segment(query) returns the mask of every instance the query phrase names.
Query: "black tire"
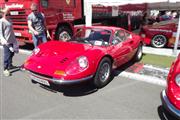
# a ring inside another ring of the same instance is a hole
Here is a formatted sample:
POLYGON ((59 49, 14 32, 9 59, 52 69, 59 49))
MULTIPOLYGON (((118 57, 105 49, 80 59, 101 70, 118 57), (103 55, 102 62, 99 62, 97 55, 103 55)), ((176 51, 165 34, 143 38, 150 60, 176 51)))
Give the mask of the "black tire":
POLYGON ((151 45, 154 47, 158 48, 162 48, 166 46, 167 44, 167 40, 166 36, 162 35, 155 35, 152 39, 151 41, 151 45))
POLYGON ((112 64, 110 59, 106 57, 102 59, 97 69, 96 73, 94 77, 94 84, 96 88, 101 88, 107 85, 110 81, 112 68, 112 64))
POLYGON ((72 35, 72 31, 67 27, 66 26, 63 26, 59 27, 56 33, 55 38, 57 40, 67 41, 67 40, 71 39, 72 35))
POLYGON ((178 116, 173 116, 173 114, 171 114, 163 105, 162 108, 163 117, 167 119, 168 120, 180 120, 180 118, 176 117, 178 116))
POLYGON ((143 55, 142 47, 142 43, 140 43, 140 44, 136 52, 136 53, 133 58, 133 61, 137 62, 141 60, 143 55))

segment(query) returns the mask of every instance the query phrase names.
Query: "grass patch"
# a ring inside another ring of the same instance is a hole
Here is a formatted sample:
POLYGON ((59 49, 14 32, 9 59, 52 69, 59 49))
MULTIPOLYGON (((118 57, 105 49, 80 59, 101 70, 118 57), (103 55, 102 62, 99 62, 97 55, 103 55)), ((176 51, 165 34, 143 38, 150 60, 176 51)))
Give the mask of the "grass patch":
POLYGON ((143 54, 142 61, 141 59, 140 63, 147 64, 151 64, 151 65, 165 68, 169 68, 174 60, 177 58, 175 57, 163 56, 159 55, 147 54, 143 54))

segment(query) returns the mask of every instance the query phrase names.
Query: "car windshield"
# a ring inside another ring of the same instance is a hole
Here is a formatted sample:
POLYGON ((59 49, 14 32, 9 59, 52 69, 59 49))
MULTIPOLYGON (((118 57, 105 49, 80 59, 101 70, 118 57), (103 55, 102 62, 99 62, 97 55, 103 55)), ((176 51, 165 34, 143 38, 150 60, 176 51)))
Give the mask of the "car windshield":
POLYGON ((99 46, 104 46, 109 45, 109 41, 111 33, 111 31, 103 29, 91 29, 87 28, 89 29, 78 29, 77 31, 70 41, 80 42, 85 44, 89 44, 99 46))

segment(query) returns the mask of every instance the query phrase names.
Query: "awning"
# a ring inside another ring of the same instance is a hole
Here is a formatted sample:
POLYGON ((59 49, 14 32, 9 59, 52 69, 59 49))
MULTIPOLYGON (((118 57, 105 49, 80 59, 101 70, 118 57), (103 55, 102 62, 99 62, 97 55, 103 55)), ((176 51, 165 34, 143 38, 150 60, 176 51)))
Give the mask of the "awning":
MULTIPOLYGON (((180 2, 180 0, 86 0, 85 3, 84 8, 84 12, 86 13, 84 13, 86 17, 85 22, 86 22, 86 26, 91 26, 92 24, 92 5, 95 5, 100 4, 106 6, 117 6, 129 4, 134 4, 149 3, 167 2, 174 2, 172 3, 180 2)), ((180 15, 179 17, 179 22, 177 31, 175 44, 174 47, 174 54, 178 55, 177 54, 177 51, 179 39, 180 29, 180 15)))

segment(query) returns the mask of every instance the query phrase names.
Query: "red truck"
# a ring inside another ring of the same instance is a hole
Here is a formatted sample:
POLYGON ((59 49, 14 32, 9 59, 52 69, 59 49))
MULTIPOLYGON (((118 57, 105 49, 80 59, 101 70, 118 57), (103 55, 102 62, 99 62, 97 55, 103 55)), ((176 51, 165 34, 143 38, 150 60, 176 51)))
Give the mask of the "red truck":
POLYGON ((29 32, 27 24, 27 17, 30 12, 31 12, 30 7, 31 3, 34 2, 38 4, 39 6, 39 10, 44 13, 45 17, 46 17, 47 27, 51 35, 56 39, 63 39, 64 37, 68 37, 72 35, 73 33, 73 28, 74 24, 79 22, 80 23, 83 16, 82 5, 82 0, 0 0, 0 6, 1 8, 5 7, 9 7, 10 9, 10 17, 13 23, 13 26, 15 34, 18 40, 23 42, 26 43, 30 43, 32 42, 32 38, 30 33, 29 32))
MULTIPOLYGON (((30 33, 29 32, 27 24, 27 17, 30 12, 31 12, 30 7, 31 3, 34 2, 38 4, 39 8, 40 11, 43 12, 46 18, 47 27, 52 37, 57 40, 70 38, 73 34, 75 30, 74 27, 85 23, 84 10, 84 1, 86 0, 0 0, 0 8, 6 7, 5 6, 10 8, 10 18, 12 19, 14 31, 16 36, 18 40, 24 43, 32 43, 32 38, 30 33)), ((114 12, 114 8, 112 7, 107 7, 100 5, 95 5, 93 8, 93 22, 97 22, 96 23, 100 22, 104 25, 114 26, 123 25, 122 20, 123 18, 126 25, 127 24, 128 24, 127 16, 125 16, 119 17, 119 13, 113 16, 114 12), (120 25, 117 21, 121 21, 120 25)))

